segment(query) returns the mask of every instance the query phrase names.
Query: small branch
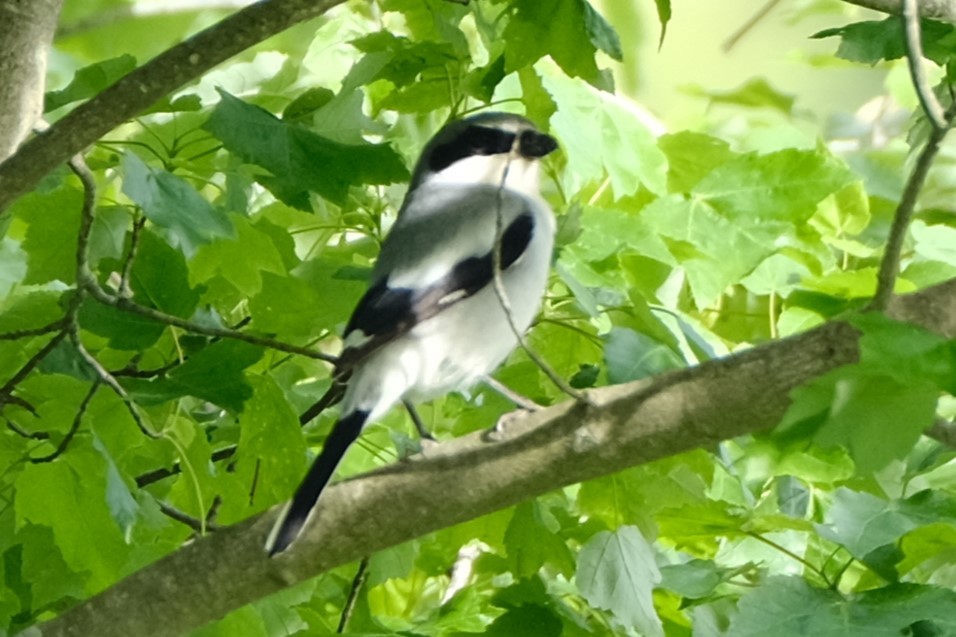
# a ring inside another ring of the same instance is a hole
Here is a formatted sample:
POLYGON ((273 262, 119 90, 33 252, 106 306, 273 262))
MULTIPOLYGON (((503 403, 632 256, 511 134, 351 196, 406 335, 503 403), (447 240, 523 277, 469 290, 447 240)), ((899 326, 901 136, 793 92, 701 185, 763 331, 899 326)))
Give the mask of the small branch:
POLYGON ((132 268, 136 255, 141 232, 146 222, 146 216, 140 216, 134 221, 131 234, 129 251, 123 265, 123 268, 119 284, 117 288, 120 295, 126 297, 132 297, 132 293, 130 289, 129 284, 132 268))
MULTIPOLYGON (((892 295, 899 270, 904 240, 915 209, 917 197, 925 181, 933 161, 948 130, 933 127, 925 146, 918 156, 917 161, 907 182, 894 216, 877 279, 877 290, 867 309, 880 311, 885 309, 892 295)), ((947 112, 947 119, 951 120, 953 112, 947 112)))
POLYGON ((527 411, 535 411, 545 407, 536 403, 530 399, 516 392, 490 375, 484 377, 485 384, 494 391, 513 403, 518 407, 527 411))
POLYGON ((241 10, 162 53, 133 71, 99 94, 81 105, 25 144, 13 155, 0 165, 0 211, 4 210, 16 199, 32 189, 46 174, 105 135, 114 128, 145 110, 162 98, 231 57, 266 39, 299 23, 323 14, 345 0, 261 0, 241 10))
POLYGON ((212 337, 233 339, 264 347, 334 364, 338 357, 266 337, 251 335, 228 328, 201 325, 179 317, 162 312, 108 292, 94 282, 89 282, 86 287, 87 292, 100 303, 168 325, 178 327, 188 332, 212 337))
MULTIPOLYGON (((138 488, 143 488, 149 485, 179 474, 182 470, 180 465, 177 463, 171 467, 158 469, 139 475, 135 479, 138 488)), ((223 461, 233 457, 237 451, 237 446, 233 445, 214 451, 210 457, 210 461, 214 463, 223 461)))
POLYGON ((370 558, 366 556, 359 562, 359 566, 351 585, 346 603, 343 609, 337 629, 337 634, 344 634, 358 599, 358 596, 368 576, 368 569, 370 558))
POLYGON ((493 287, 511 330, 516 339, 518 344, 535 364, 539 367, 557 388, 577 401, 590 404, 589 400, 585 394, 573 388, 544 361, 527 343, 523 333, 515 325, 512 307, 502 280, 501 243, 504 230, 503 226, 502 197, 504 186, 508 173, 508 166, 506 165, 498 188, 494 246, 492 252, 492 259, 493 287))
POLYGON ((808 569, 818 575, 829 588, 831 586, 831 582, 822 569, 817 567, 803 557, 795 553, 775 542, 758 533, 750 531, 743 532, 748 536, 777 550, 803 565, 808 569))
POLYGON ((77 351, 83 359, 93 370, 99 381, 109 387, 121 400, 137 426, 143 434, 152 439, 158 439, 162 437, 152 430, 142 417, 135 403, 126 390, 94 356, 88 352, 80 339, 78 325, 74 324, 71 328, 70 338, 77 351))
POLYGON ((216 531, 219 527, 191 516, 167 503, 162 501, 157 501, 161 512, 168 517, 185 525, 201 536, 205 535, 207 532, 216 531))
MULTIPOLYGON (((344 385, 334 386, 299 417, 300 426, 305 426, 321 412, 336 402, 341 398, 344 385)), ((140 475, 135 478, 138 488, 142 488, 182 472, 180 464, 176 463, 171 467, 154 470, 140 475)), ((211 454, 210 461, 216 463, 232 458, 237 453, 237 445, 232 445, 219 449, 211 454)))
MULTIPOLYGON (((924 18, 936 19, 956 24, 956 4, 951 0, 919 0, 919 15, 924 18)), ((844 2, 858 6, 894 15, 901 15, 903 8, 903 3, 899 0, 844 0, 844 2)))
POLYGON ((50 434, 46 432, 30 432, 24 429, 11 420, 7 419, 7 428, 23 438, 40 441, 47 440, 50 438, 50 434))
POLYGON ((67 335, 67 331, 60 331, 43 347, 30 358, 0 389, 0 407, 15 401, 12 393, 16 386, 25 379, 40 362, 54 350, 67 335))
POLYGON ((81 402, 73 421, 70 429, 53 452, 48 455, 30 459, 30 462, 35 464, 51 462, 64 453, 80 427, 83 418, 92 399, 99 387, 99 381, 94 381, 91 386, 89 391, 81 402))
POLYGON ((77 293, 68 310, 67 323, 67 331, 76 350, 98 377, 98 381, 106 385, 120 397, 139 429, 147 436, 155 439, 159 437, 144 421, 132 399, 122 386, 84 346, 79 333, 80 328, 77 318, 79 308, 85 296, 85 291, 92 286, 99 287, 89 267, 88 258, 89 242, 93 224, 96 198, 96 185, 95 178, 81 154, 77 154, 69 162, 70 169, 81 179, 84 193, 80 226, 77 239, 76 258, 77 293))
POLYGON ((6 399, 6 404, 15 405, 21 407, 35 417, 39 418, 39 414, 34 406, 26 400, 15 395, 9 395, 6 399))
POLYGON ((7 340, 17 340, 30 337, 42 335, 63 329, 65 325, 64 319, 59 319, 43 327, 18 330, 4 333, 0 333, 0 341, 7 340))
POLYGON ((921 31, 917 0, 903 0, 902 18, 906 45, 906 56, 913 85, 922 108, 931 124, 937 129, 948 129, 950 124, 945 115, 944 110, 932 90, 927 80, 923 67, 923 55, 921 39, 921 31))
POLYGON ((721 47, 724 53, 729 53, 737 43, 762 21, 775 7, 782 0, 769 0, 754 14, 721 45, 721 47))

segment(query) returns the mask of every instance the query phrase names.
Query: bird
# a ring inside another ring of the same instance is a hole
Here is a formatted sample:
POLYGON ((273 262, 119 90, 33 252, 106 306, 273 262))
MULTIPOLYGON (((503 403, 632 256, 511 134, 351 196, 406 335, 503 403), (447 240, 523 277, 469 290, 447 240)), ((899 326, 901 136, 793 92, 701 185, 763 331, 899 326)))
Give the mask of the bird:
POLYGON ((400 401, 411 404, 469 388, 488 377, 514 349, 540 309, 550 271, 556 223, 553 211, 540 194, 540 160, 558 148, 557 140, 537 128, 528 118, 491 110, 447 123, 425 146, 413 170, 409 187, 394 223, 383 242, 366 292, 359 300, 343 333, 343 349, 333 372, 333 390, 340 389, 341 413, 303 481, 279 516, 264 546, 270 557, 286 551, 309 522, 319 498, 344 455, 367 423, 374 422, 400 401))

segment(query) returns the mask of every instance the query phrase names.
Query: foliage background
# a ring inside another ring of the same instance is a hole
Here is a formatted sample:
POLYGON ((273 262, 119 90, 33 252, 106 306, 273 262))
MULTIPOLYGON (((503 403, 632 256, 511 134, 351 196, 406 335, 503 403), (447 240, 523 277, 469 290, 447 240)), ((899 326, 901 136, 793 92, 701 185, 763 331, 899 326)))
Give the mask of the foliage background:
MULTIPOLYGON (((348 4, 253 47, 109 134, 86 153, 99 195, 84 257, 77 263, 84 186, 64 166, 0 216, 0 494, 0 624, 7 633, 50 619, 205 533, 247 519, 288 497, 335 418, 329 411, 300 429, 298 419, 329 386, 328 366, 302 349, 331 354, 403 194, 408 167, 424 142, 448 117, 489 102, 530 115, 557 136, 564 152, 549 161, 545 189, 561 220, 555 268, 545 307, 528 341, 574 387, 590 388, 648 378, 805 331, 834 317, 850 317, 861 334, 861 364, 835 371, 796 392, 791 410, 778 429, 727 441, 567 488, 371 555, 360 578, 353 563, 242 608, 194 635, 322 635, 336 632, 346 607, 347 635, 764 635, 956 635, 954 465, 950 446, 920 433, 953 417, 954 347, 942 337, 874 315, 853 315, 875 291, 882 247, 914 157, 927 135, 901 53, 898 24, 835 1, 783 3, 725 54, 718 48, 750 14, 725 12, 718 23, 713 3, 605 3, 484 0, 470 4, 383 0, 348 4), (814 40, 808 36, 864 18, 875 22, 814 40), (86 265, 105 293, 83 292, 86 265), (163 314, 127 311, 129 301, 163 314), (222 339, 228 327, 251 336, 222 339), (261 339, 291 344, 284 352, 261 339)), ((142 62, 223 16, 223 8, 134 13, 158 4, 103 1, 65 4, 51 62, 46 118, 53 121, 142 62)), ((897 292, 917 290, 956 277, 952 147, 943 145, 908 234, 897 292)), ((512 408, 502 397, 481 388, 427 404, 421 412, 441 440, 487 427, 512 408)), ((397 460, 418 448, 406 416, 397 411, 370 428, 339 473, 350 476, 397 460)), ((521 351, 500 370, 497 378, 544 405, 567 399, 521 351)), ((945 81, 956 45, 951 24, 924 23, 932 78, 945 81)))

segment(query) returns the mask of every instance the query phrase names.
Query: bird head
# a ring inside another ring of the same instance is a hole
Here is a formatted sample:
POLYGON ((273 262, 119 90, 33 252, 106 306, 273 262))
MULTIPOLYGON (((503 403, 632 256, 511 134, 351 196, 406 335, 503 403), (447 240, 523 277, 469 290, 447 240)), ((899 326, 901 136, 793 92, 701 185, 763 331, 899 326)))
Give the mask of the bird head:
POLYGON ((538 196, 539 160, 558 148, 554 138, 538 130, 531 121, 521 116, 502 112, 486 112, 452 122, 443 127, 426 145, 414 171, 409 193, 425 185, 471 185, 484 184, 504 186, 530 196, 538 196))

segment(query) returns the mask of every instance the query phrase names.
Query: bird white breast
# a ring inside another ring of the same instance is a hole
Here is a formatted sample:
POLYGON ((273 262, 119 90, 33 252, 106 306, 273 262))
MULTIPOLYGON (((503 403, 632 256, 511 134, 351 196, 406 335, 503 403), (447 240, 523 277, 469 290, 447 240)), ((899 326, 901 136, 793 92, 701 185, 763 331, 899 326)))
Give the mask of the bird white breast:
MULTIPOLYGON (((372 354, 353 373, 343 405, 344 412, 356 408, 370 411, 369 421, 374 421, 400 399, 427 400, 457 389, 467 389, 497 368, 517 345, 517 339, 492 283, 470 297, 463 299, 372 354)), ((515 329, 520 333, 525 333, 538 311, 547 283, 553 246, 554 220, 546 204, 537 200, 532 202, 535 230, 530 244, 520 258, 501 274, 515 329)))

